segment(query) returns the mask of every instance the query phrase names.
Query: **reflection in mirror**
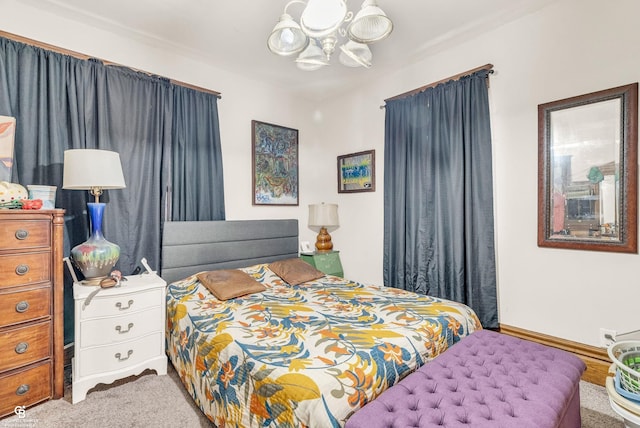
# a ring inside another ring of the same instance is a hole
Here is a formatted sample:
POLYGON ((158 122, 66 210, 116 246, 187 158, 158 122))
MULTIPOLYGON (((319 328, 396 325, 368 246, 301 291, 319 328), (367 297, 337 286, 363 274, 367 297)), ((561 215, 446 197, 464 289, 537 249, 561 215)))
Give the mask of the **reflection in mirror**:
POLYGON ((543 246, 608 251, 636 252, 637 172, 637 83, 617 88, 545 104, 539 106, 539 220, 538 245, 543 246))

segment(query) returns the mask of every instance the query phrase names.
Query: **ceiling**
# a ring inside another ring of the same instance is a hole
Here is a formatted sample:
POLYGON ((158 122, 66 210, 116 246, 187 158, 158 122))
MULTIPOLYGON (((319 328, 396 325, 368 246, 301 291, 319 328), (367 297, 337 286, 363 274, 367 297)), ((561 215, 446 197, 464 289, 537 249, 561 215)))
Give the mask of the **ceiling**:
MULTIPOLYGON (((397 69, 420 60, 431 54, 542 8, 553 0, 379 0, 378 4, 394 22, 394 30, 387 39, 370 45, 373 55, 373 65, 370 69, 345 67, 338 62, 337 53, 333 55, 330 66, 314 72, 298 70, 292 57, 280 57, 268 52, 266 40, 289 0, 29 0, 25 0, 35 7, 100 28, 184 55, 196 57, 218 68, 241 74, 248 78, 285 87, 302 97, 317 100, 345 91, 368 80, 377 79, 397 69)), ((287 10, 297 21, 304 6, 295 3, 287 10)), ((347 5, 355 14, 360 8, 361 0, 348 0, 347 5)))

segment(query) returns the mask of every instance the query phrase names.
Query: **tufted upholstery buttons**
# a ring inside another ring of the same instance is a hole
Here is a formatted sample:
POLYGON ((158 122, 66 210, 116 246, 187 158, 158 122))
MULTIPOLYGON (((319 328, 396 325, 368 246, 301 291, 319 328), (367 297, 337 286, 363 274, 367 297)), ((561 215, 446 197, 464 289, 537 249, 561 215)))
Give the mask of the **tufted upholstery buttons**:
POLYGON ((485 428, 507 427, 530 428, 580 428, 580 423, 578 383, 585 366, 581 360, 567 352, 486 330, 481 330, 465 338, 382 394, 353 415, 346 423, 345 428, 428 427, 462 427, 485 428))

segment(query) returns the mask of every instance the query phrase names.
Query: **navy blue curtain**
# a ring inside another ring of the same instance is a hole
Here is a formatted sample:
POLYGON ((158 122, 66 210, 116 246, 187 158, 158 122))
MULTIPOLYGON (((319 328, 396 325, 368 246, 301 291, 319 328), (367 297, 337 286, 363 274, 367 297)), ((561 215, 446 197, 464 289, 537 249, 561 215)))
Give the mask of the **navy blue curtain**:
POLYGON ((384 239, 383 275, 385 285, 465 303, 475 310, 484 328, 498 327, 496 286, 492 179, 492 153, 487 81, 488 72, 484 70, 458 80, 439 85, 412 96, 387 102, 385 124, 384 239))
MULTIPOLYGON (((127 189, 106 191, 100 200, 107 203, 103 223, 104 236, 121 247, 121 257, 116 267, 126 274, 131 273, 144 256, 153 268, 159 268, 162 223, 167 215, 168 200, 181 207, 180 215, 192 220, 224 220, 224 204, 221 155, 216 97, 172 84, 166 79, 133 71, 124 67, 106 66, 96 60, 82 60, 0 37, 0 115, 16 117, 16 129, 12 181, 23 185, 36 184, 57 186, 56 207, 65 208, 65 255, 69 254, 71 248, 87 239, 90 231, 85 207, 90 198, 87 192, 62 190, 63 155, 65 150, 82 148, 113 150, 120 154, 127 189), (179 162, 171 163, 171 155, 179 155, 179 162), (201 208, 202 200, 206 201, 207 209, 201 208)), ((65 304, 72 301, 70 283, 65 290, 65 304)))
POLYGON ((172 175, 172 194, 171 219, 175 221, 225 220, 224 197, 222 186, 223 174, 220 135, 218 123, 217 97, 185 87, 174 87, 173 96, 173 114, 172 175))

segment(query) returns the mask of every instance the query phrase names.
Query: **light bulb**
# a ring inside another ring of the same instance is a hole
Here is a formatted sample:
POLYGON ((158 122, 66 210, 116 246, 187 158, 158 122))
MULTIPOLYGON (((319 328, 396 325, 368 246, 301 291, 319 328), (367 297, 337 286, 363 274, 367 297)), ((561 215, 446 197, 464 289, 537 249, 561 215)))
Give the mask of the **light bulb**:
POLYGON ((282 44, 282 46, 289 46, 289 47, 293 44, 295 36, 292 30, 288 28, 284 28, 281 32, 280 40, 282 44))

